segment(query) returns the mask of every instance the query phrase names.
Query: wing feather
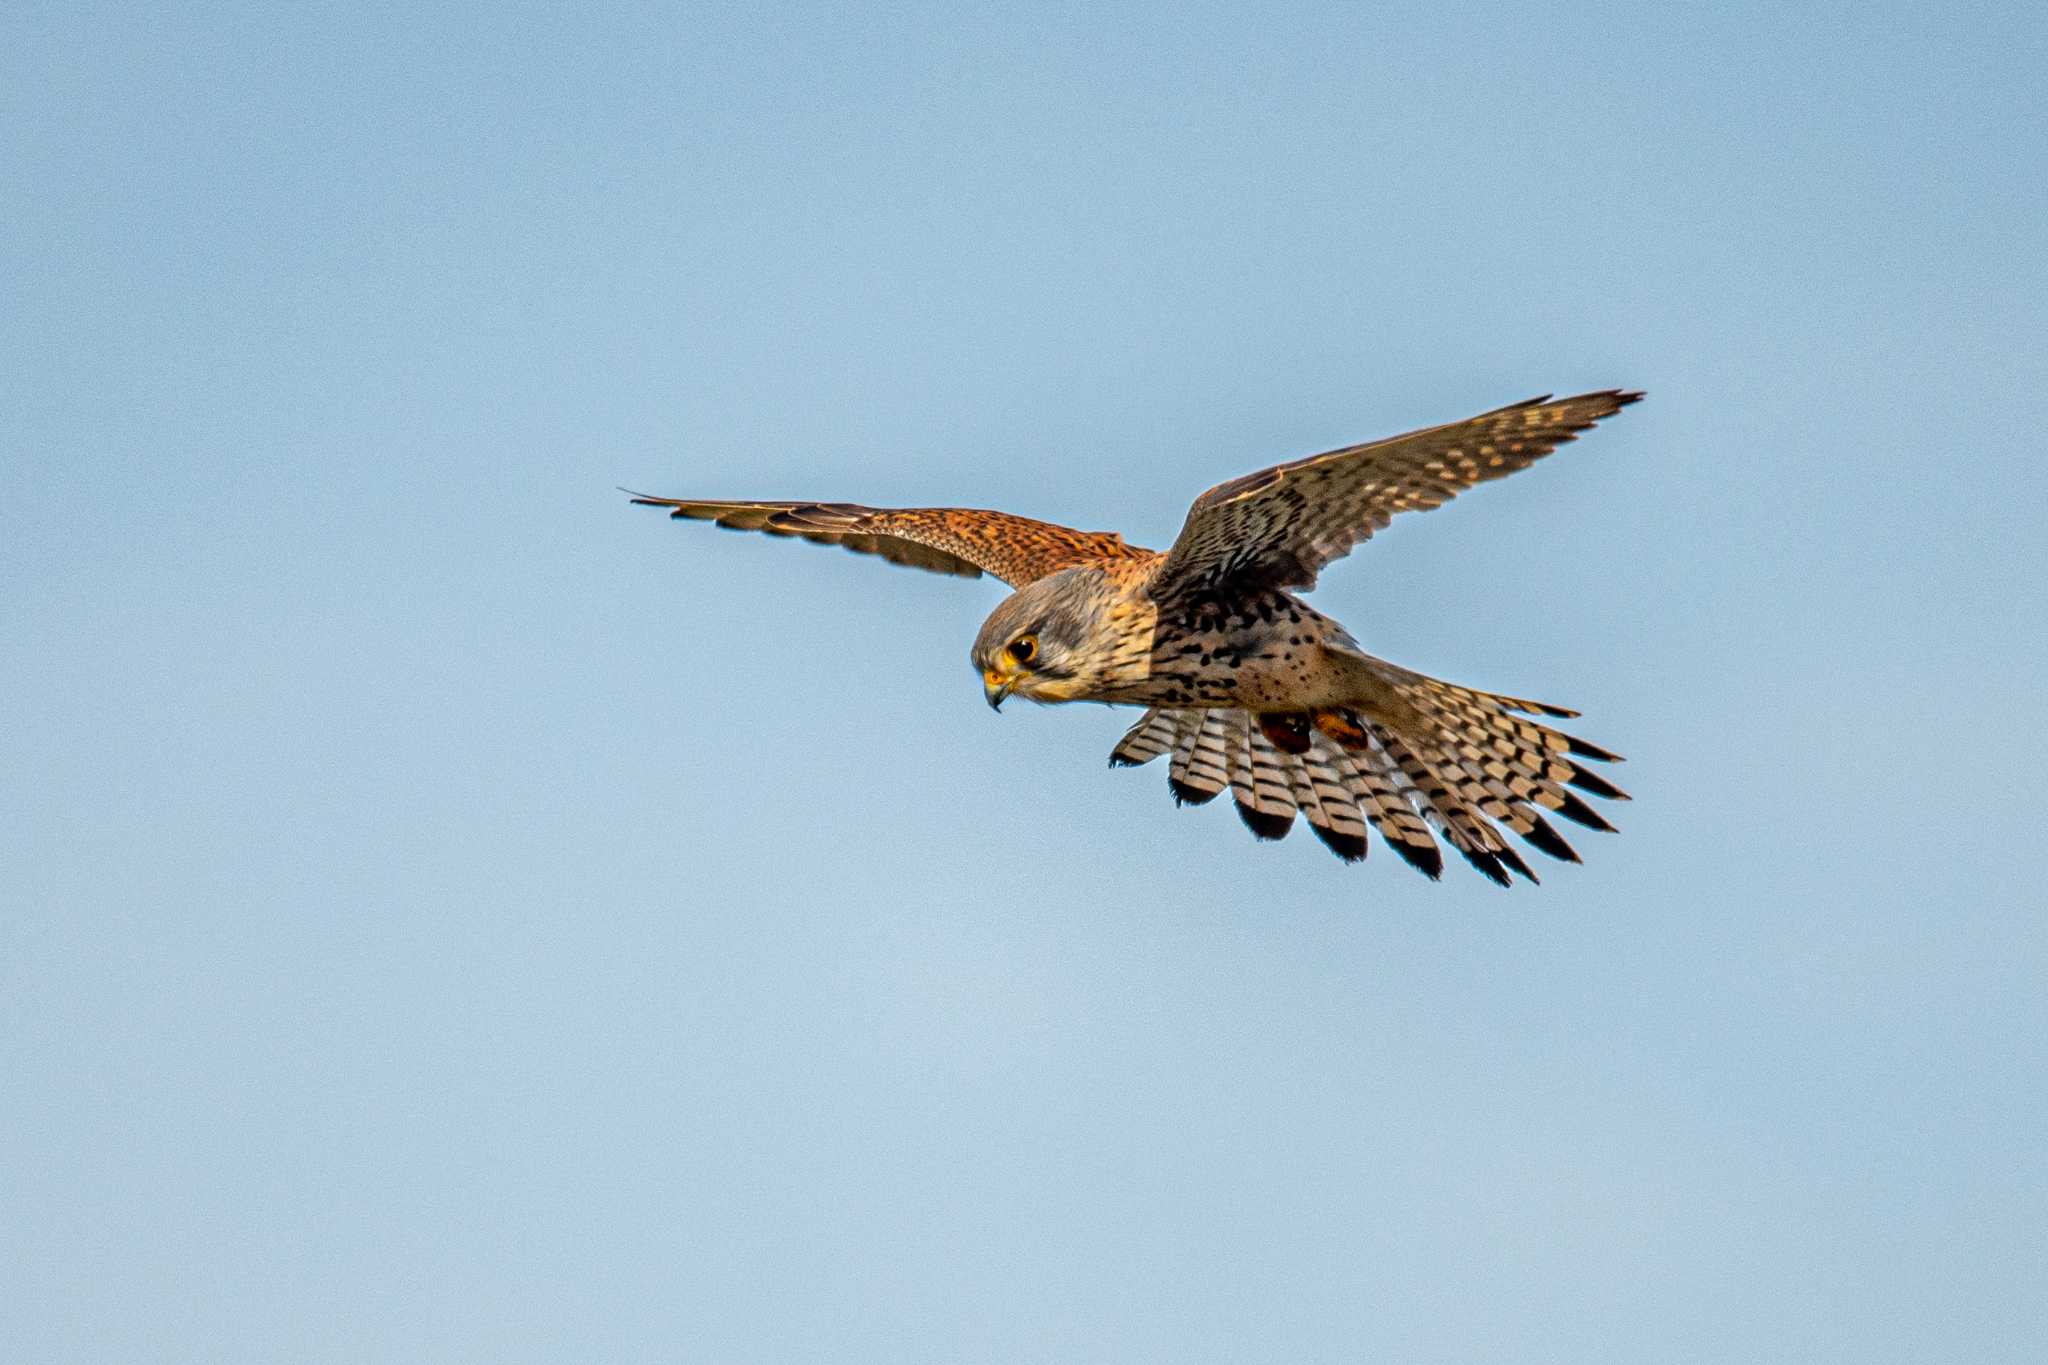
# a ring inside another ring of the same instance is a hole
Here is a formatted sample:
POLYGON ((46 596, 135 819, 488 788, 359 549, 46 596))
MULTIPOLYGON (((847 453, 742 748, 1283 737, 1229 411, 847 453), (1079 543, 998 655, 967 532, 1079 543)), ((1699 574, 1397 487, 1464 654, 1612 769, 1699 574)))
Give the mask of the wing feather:
POLYGON ((837 545, 858 553, 874 554, 891 563, 974 579, 986 572, 1014 587, 1080 563, 1150 556, 1152 552, 1129 546, 1114 532, 1086 532, 1001 512, 953 508, 881 509, 846 503, 686 500, 631 494, 634 504, 666 508, 673 519, 709 520, 720 526, 837 545))
POLYGON ((1197 498, 1178 537, 1152 578, 1149 591, 1156 600, 1184 593, 1241 587, 1310 588, 1321 569, 1388 524, 1395 513, 1438 507, 1467 488, 1523 469, 1643 395, 1612 389, 1559 400, 1533 399, 1462 421, 1288 462, 1220 485, 1197 498))

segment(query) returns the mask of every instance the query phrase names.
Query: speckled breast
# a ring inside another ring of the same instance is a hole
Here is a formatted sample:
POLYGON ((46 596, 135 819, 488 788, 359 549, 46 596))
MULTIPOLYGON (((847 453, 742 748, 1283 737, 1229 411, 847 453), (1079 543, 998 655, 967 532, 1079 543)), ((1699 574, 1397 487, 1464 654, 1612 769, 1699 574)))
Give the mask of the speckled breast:
POLYGON ((1142 677, 1135 677, 1112 699, 1154 706, 1240 706, 1252 709, 1293 709, 1319 690, 1326 667, 1322 646, 1333 624, 1291 594, 1276 590, 1231 596, 1199 598, 1157 615, 1142 677))

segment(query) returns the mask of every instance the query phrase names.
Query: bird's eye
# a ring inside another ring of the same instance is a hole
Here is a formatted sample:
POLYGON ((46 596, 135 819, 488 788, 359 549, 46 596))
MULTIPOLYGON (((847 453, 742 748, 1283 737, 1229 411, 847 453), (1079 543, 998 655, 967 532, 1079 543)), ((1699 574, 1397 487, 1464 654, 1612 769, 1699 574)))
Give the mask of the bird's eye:
POLYGON ((1032 635, 1025 635, 1011 642, 1007 647, 1007 651, 1011 658, 1019 664, 1029 663, 1037 651, 1036 637, 1032 635))

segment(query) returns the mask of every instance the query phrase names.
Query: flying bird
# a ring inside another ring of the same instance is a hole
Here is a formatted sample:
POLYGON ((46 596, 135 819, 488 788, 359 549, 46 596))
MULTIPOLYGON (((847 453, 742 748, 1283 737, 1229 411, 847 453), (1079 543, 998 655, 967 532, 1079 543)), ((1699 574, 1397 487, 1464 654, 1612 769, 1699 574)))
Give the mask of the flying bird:
POLYGON ((992 708, 1013 695, 1044 703, 1091 701, 1147 708, 1110 754, 1111 766, 1135 766, 1169 755, 1168 787, 1179 803, 1201 805, 1230 790, 1242 820, 1262 840, 1284 837, 1298 812, 1329 848, 1349 862, 1366 857, 1368 825, 1402 858, 1434 880, 1445 865, 1436 835, 1497 884, 1536 877, 1502 830, 1557 860, 1580 861, 1545 813, 1600 831, 1614 828, 1577 793, 1624 801, 1627 795, 1581 761, 1618 762, 1618 756, 1530 717, 1573 718, 1573 710, 1443 682, 1368 655, 1345 629, 1301 600, 1322 570, 1402 512, 1434 509, 1468 488, 1525 468, 1643 395, 1611 389, 1563 399, 1537 398, 1460 421, 1277 465, 1217 486, 1196 499, 1174 544, 1163 553, 1127 544, 1118 533, 1086 532, 1002 512, 951 508, 881 509, 845 503, 709 501, 632 495, 634 503, 670 509, 670 516, 830 544, 921 569, 971 578, 988 573, 1015 589, 983 623, 970 655, 992 708))

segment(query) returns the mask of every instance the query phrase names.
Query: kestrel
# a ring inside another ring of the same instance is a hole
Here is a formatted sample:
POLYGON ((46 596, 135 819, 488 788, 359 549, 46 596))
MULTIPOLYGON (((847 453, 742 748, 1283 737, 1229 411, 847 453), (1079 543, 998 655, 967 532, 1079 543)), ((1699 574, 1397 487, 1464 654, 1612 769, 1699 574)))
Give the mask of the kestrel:
POLYGON ((1614 828, 1572 789, 1617 801, 1628 797, 1578 760, 1617 761, 1618 756, 1528 717, 1572 718, 1576 711, 1442 682, 1368 655, 1346 630, 1295 595, 1314 586, 1319 572, 1401 512, 1435 509, 1469 487, 1521 470, 1643 395, 1614 389, 1557 400, 1538 398, 1456 422, 1285 463, 1220 485, 1197 498, 1173 547, 1162 553, 1126 544, 1118 533, 1084 532, 1001 512, 950 508, 882 509, 843 503, 707 501, 634 496, 636 504, 671 508, 671 516, 831 544, 922 569, 972 578, 988 572, 1015 589, 984 622, 970 654, 992 708, 1013 695, 1044 703, 1091 701, 1147 708, 1110 754, 1111 766, 1136 766, 1170 754, 1168 788, 1180 804, 1205 804, 1229 788, 1243 822, 1262 840, 1284 837, 1298 811, 1324 843, 1347 862, 1366 857, 1368 824, 1406 861, 1435 880, 1444 866, 1434 831, 1495 883, 1537 879, 1501 830, 1562 861, 1580 861, 1543 812, 1601 831, 1614 828))

